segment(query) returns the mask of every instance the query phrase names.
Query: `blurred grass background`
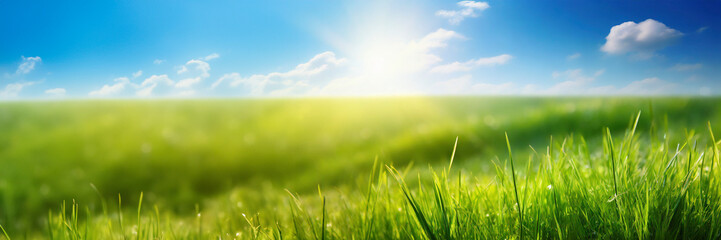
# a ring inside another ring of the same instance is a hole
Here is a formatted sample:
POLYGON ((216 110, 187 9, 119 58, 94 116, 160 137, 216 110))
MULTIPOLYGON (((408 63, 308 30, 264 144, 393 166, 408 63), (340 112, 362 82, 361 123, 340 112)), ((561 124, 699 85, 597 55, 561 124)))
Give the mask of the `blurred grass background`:
POLYGON ((549 135, 564 136, 571 133, 599 140, 604 126, 623 131, 638 111, 642 111, 639 132, 647 130, 653 117, 662 129, 666 124, 675 126, 670 131, 682 138, 685 131, 703 131, 708 120, 715 129, 721 129, 721 99, 680 97, 666 98, 623 98, 447 97, 404 97, 400 98, 221 100, 167 100, 147 101, 131 100, 97 101, 0 102, 0 224, 11 229, 29 229, 44 222, 48 209, 55 209, 62 201, 97 202, 98 196, 90 184, 96 186, 103 198, 116 198, 119 193, 130 207, 142 190, 146 200, 180 215, 195 213, 194 204, 210 205, 225 193, 232 199, 245 202, 252 209, 254 205, 271 204, 265 200, 269 196, 256 196, 265 188, 287 188, 299 193, 312 193, 320 185, 354 191, 360 179, 365 179, 376 157, 400 167, 412 163, 417 166, 447 164, 455 137, 460 137, 454 166, 479 173, 494 171, 487 161, 495 156, 507 154, 503 134, 507 130, 515 151, 528 151, 528 147, 547 144, 549 135))

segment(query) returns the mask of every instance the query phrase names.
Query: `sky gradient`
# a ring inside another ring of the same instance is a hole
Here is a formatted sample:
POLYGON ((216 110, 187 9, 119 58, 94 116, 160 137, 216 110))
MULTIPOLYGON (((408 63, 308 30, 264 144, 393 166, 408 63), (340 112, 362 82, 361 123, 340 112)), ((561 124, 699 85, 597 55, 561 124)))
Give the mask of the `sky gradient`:
POLYGON ((255 97, 418 95, 721 95, 721 1, 460 1, 184 1, 67 1, 0 1, 0 99, 133 98, 255 97))

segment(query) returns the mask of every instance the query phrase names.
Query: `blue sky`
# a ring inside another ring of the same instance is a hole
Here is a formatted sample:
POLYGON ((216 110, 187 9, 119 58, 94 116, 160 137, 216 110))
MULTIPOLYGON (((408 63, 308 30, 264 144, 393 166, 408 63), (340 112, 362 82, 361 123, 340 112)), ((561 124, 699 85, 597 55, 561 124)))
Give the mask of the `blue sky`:
POLYGON ((408 1, 272 1, 78 1, 0 1, 0 99, 127 98, 244 97, 424 95, 721 95, 721 1, 408 1))

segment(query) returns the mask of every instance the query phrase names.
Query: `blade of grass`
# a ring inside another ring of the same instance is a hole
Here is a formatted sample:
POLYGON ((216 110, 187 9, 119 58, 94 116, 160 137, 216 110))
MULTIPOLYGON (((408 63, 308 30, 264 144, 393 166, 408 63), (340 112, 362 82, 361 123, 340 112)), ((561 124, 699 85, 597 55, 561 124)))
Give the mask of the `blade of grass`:
POLYGON ((430 224, 427 219, 420 207, 408 189, 406 184, 401 177, 399 172, 394 168, 390 166, 386 166, 389 172, 394 176, 400 187, 407 201, 413 210, 415 215, 416 219, 423 229, 426 236, 427 237, 432 240, 436 240, 437 239, 431 228, 430 224))
POLYGON ((449 168, 449 172, 451 168, 453 163, 456 150, 458 141, 458 135, 455 140, 455 141, 452 154, 450 160, 449 168))
POLYGON ((523 210, 520 201, 517 188, 516 180, 514 163, 512 155, 511 146, 507 133, 506 131, 505 136, 509 155, 509 159, 511 163, 512 177, 516 202, 518 206, 519 214, 519 231, 520 239, 523 239, 523 210))
POLYGON ((1 229, 3 233, 5 238, 8 240, 9 240, 11 239, 6 231, 2 226, 1 224, 0 227, 0 231, 1 229))
POLYGON ((143 192, 140 193, 137 214, 137 230, 138 234, 137 235, 137 239, 140 239, 142 234, 142 231, 141 226, 142 228, 141 221, 141 211, 143 196, 143 192))

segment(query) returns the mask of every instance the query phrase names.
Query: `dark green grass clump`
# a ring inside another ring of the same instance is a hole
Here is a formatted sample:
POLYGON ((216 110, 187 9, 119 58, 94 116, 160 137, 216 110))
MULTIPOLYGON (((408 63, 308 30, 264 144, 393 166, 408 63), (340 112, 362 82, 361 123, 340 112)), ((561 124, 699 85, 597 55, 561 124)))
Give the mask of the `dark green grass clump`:
POLYGON ((300 196, 286 190, 286 194, 268 194, 263 200, 275 207, 253 214, 243 211, 243 206, 227 199, 203 212, 196 207, 197 215, 191 218, 162 215, 156 206, 149 208, 142 204, 142 195, 132 218, 123 219, 123 211, 113 211, 103 202, 102 216, 90 216, 93 212, 74 203, 67 209, 64 203, 60 211, 50 211, 44 233, 34 237, 57 239, 719 239, 721 235, 721 188, 719 182, 719 145, 709 123, 707 135, 687 131, 682 142, 675 143, 665 134, 655 134, 655 125, 651 124, 651 134, 645 135, 637 133, 638 116, 620 138, 607 129, 594 142, 598 145, 588 145, 585 138, 571 135, 562 139, 551 139, 546 149, 534 149, 526 156, 513 155, 510 142, 516 141, 507 137, 508 159, 494 159, 495 175, 475 175, 453 167, 454 149, 447 167, 417 171, 410 166, 400 170, 375 160, 365 191, 323 190, 318 186, 318 196, 300 196))

